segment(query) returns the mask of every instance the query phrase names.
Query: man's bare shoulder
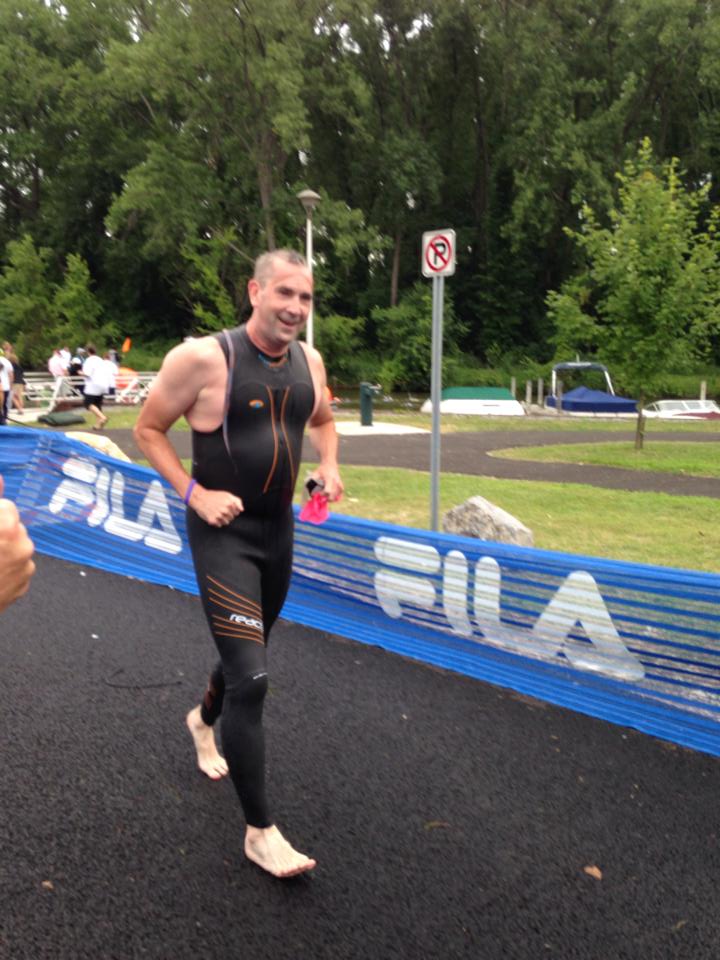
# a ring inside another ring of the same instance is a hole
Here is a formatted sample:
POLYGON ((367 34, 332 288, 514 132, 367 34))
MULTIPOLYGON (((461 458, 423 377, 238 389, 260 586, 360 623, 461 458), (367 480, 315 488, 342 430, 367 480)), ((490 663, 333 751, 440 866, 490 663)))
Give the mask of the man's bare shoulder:
POLYGON ((308 344, 304 341, 298 341, 304 351, 310 367, 318 371, 324 370, 324 365, 322 356, 318 350, 308 344))
POLYGON ((209 336, 185 341, 172 348, 166 355, 161 366, 158 376, 159 382, 175 384, 186 380, 197 381, 203 381, 221 371, 224 365, 224 355, 220 346, 216 339, 209 336))
POLYGON ((222 350, 216 338, 211 336, 205 336, 186 340, 171 349, 166 356, 163 362, 163 367, 180 367, 191 364, 213 364, 223 356, 222 350))

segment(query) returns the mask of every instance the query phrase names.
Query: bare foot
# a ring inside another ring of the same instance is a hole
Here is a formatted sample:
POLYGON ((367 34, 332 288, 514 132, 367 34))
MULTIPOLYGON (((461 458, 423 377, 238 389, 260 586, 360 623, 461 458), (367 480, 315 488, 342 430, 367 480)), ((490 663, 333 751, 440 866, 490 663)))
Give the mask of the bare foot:
POLYGON ((225 759, 219 754, 215 742, 213 728, 205 724, 202 719, 200 707, 196 706, 186 715, 186 724, 192 736, 196 750, 199 769, 211 779, 217 780, 227 775, 228 769, 225 759))
POLYGON ((245 841, 245 852, 247 857, 255 863, 273 875, 280 878, 289 878, 313 869, 316 865, 316 861, 295 850, 284 838, 275 825, 264 829, 248 826, 245 841))

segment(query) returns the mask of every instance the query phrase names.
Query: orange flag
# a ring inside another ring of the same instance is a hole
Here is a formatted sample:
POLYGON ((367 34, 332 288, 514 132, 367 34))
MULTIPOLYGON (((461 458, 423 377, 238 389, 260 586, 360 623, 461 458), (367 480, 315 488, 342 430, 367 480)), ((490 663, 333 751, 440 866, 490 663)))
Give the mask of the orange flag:
POLYGON ((121 353, 126 353, 130 351, 132 344, 132 338, 126 337, 121 348, 121 353))

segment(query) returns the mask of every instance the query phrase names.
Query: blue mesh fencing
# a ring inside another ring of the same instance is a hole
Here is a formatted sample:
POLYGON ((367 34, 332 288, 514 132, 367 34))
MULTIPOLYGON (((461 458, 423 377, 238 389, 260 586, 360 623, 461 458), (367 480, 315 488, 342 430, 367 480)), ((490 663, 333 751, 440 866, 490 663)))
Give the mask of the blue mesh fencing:
MULTIPOLYGON (((292 587, 282 614, 285 618, 491 682, 720 756, 720 576, 516 547, 335 515, 321 527, 297 522, 292 587)), ((0 470, 6 481, 6 495, 15 500, 40 552, 197 594, 185 529, 185 506, 170 487, 150 469, 112 459, 67 435, 8 426, 0 431, 0 470)))

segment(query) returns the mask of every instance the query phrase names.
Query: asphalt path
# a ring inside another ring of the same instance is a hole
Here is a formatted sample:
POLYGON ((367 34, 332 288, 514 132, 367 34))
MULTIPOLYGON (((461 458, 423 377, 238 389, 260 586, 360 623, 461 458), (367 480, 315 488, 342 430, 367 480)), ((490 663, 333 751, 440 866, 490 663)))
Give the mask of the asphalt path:
MULTIPOLYGON (((675 474, 576 464, 546 463, 503 459, 493 456, 493 451, 512 447, 618 441, 633 442, 635 432, 577 431, 560 433, 529 429, 521 431, 482 431, 444 434, 441 439, 441 471, 506 479, 537 480, 565 483, 579 483, 612 489, 713 497, 720 498, 720 481, 716 478, 705 478, 675 474)), ((411 434, 386 436, 340 436, 339 456, 341 463, 429 470, 430 458, 430 434, 411 434)), ((716 444, 720 456, 720 431, 711 435, 669 432, 654 432, 648 441, 678 441, 716 444)), ((129 430, 110 430, 106 432, 133 461, 143 458, 129 430)), ((180 457, 191 457, 191 436, 189 431, 174 430, 168 434, 180 457)), ((313 462, 315 454, 306 438, 303 457, 306 462, 313 462)))
POLYGON ((313 877, 277 882, 244 860, 239 809, 230 782, 211 783, 197 772, 183 718, 203 689, 213 653, 197 599, 178 592, 40 556, 32 593, 2 615, 0 836, 0 956, 5 960, 200 960, 220 958, 364 960, 466 958, 474 960, 714 960, 718 955, 718 807, 720 764, 716 759, 476 681, 280 621, 271 638, 271 688, 266 709, 270 790, 278 821, 292 839, 319 859, 313 877))

